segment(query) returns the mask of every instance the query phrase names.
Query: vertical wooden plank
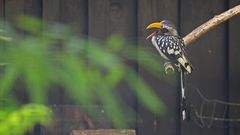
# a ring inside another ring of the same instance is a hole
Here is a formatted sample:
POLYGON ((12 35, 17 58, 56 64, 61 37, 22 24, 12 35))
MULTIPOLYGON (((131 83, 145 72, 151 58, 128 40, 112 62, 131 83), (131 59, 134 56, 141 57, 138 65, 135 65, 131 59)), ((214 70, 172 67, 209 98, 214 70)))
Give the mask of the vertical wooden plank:
MULTIPOLYGON (((41 130, 42 134, 47 135, 55 135, 63 133, 64 134, 70 134, 71 128, 75 127, 77 122, 78 121, 73 121, 69 120, 70 119, 65 113, 64 114, 65 110, 69 110, 71 112, 77 111, 71 108, 73 107, 68 106, 64 106, 65 102, 65 98, 66 98, 63 88, 59 86, 54 86, 50 88, 48 94, 48 104, 53 105, 54 115, 54 121, 52 129, 48 130, 47 130, 43 128, 41 130)), ((51 22, 60 22, 61 20, 61 0, 42 0, 42 17, 44 21, 51 22)), ((75 117, 75 115, 70 116, 72 117, 72 118, 75 117)))
MULTIPOLYGON (((139 66, 139 72, 140 76, 144 78, 150 85, 155 91, 162 100, 167 107, 167 111, 166 115, 161 118, 157 118, 154 114, 149 112, 145 108, 140 105, 138 107, 138 112, 142 120, 138 125, 137 131, 139 135, 144 135, 148 134, 155 135, 160 134, 169 135, 173 135, 178 134, 178 120, 179 112, 178 108, 179 104, 177 100, 178 92, 178 84, 173 84, 162 81, 157 79, 145 72, 143 68, 139 66)), ((147 25, 153 22, 158 21, 165 20, 169 20, 173 22, 178 26, 178 1, 174 0, 138 0, 138 12, 137 10, 138 18, 138 47, 144 47, 144 49, 152 51, 154 53, 158 54, 154 47, 151 45, 151 41, 147 41, 146 38, 148 31, 145 30, 147 25)), ((155 62, 162 62, 160 56, 158 61, 155 62)), ((165 76, 164 72, 160 73, 163 76, 165 76)), ((176 78, 171 78, 177 82, 176 78)), ((138 54, 139 56, 142 54, 138 54)))
MULTIPOLYGON (((87 16, 87 8, 88 10, 87 0, 69 0, 71 1, 63 0, 43 0, 42 9, 42 15, 44 20, 48 21, 64 23, 75 30, 75 32, 82 35, 86 35, 87 33, 87 21, 88 23, 87 16)), ((49 98, 52 100, 49 102, 58 104, 60 103, 65 104, 72 103, 72 101, 68 95, 64 92, 62 88, 58 87, 54 87, 56 88, 51 89, 50 96, 54 96, 54 98, 49 98), (56 91, 61 91, 59 92, 56 91)))
MULTIPOLYGON (((239 42, 240 44, 240 39, 238 35, 240 34, 240 30, 239 32, 240 27, 239 24, 240 24, 240 20, 239 16, 232 18, 229 22, 229 45, 228 43, 229 49, 229 101, 232 102, 236 103, 240 103, 240 90, 239 92, 240 86, 240 82, 239 84, 240 76, 240 61, 237 59, 240 58, 240 52, 239 54, 240 49, 239 42)), ((240 133, 239 126, 240 128, 240 126, 239 122, 231 122, 230 121, 229 126, 233 128, 230 128, 229 131, 229 135, 235 135, 240 133)), ((229 113, 229 117, 232 118, 240 118, 240 108, 238 107, 230 107, 229 113)), ((229 8, 233 7, 239 4, 240 2, 237 0, 235 1, 229 0, 229 8)))
MULTIPOLYGON (((108 38, 111 34, 116 33, 121 34, 125 39, 130 40, 131 40, 136 37, 136 0, 100 0, 102 1, 96 0, 89 0, 88 12, 89 14, 89 22, 88 26, 89 30, 88 32, 90 37, 92 37, 99 40, 104 40, 108 38)), ((117 90, 123 99, 123 101, 126 101, 128 105, 129 104, 135 107, 136 101, 136 100, 129 89, 124 82, 117 88, 117 90)), ((135 118, 133 118, 134 120, 133 121, 135 122, 135 118)))
POLYGON ((60 0, 43 0, 43 7, 42 9, 43 19, 49 21, 59 21, 60 15, 60 0))
POLYGON ((38 17, 41 17, 42 15, 42 0, 24 0, 24 14, 27 15, 38 17))
MULTIPOLYGON (((49 21, 64 23, 65 24, 72 28, 76 34, 85 35, 87 35, 88 25, 88 9, 87 0, 43 0, 43 19, 49 21)), ((83 129, 88 127, 86 126, 84 127, 83 123, 86 124, 83 122, 79 120, 83 120, 83 117, 79 118, 80 114, 80 107, 74 106, 59 106, 59 103, 63 105, 68 104, 73 104, 73 102, 70 96, 60 87, 53 87, 50 91, 49 104, 57 104, 54 109, 55 109, 56 116, 54 124, 54 128, 50 131, 45 133, 46 134, 70 134, 71 129, 83 129)))
POLYGON ((92 37, 104 40, 112 34, 115 33, 119 33, 125 37, 125 38, 130 39, 136 36, 136 28, 135 24, 136 18, 135 12, 136 8, 136 0, 120 0, 122 1, 114 0, 100 0, 102 1, 94 0, 90 0, 89 3, 89 35, 92 37))
MULTIPOLYGON (((59 22, 60 18, 60 0, 42 0, 42 17, 44 21, 51 22, 59 22)), ((54 87, 51 87, 48 93, 48 99, 49 104, 61 104, 63 99, 63 90, 62 88, 57 86, 52 86, 54 87)))
MULTIPOLYGON (((5 11, 5 21, 6 21, 12 24, 16 24, 16 17, 20 16, 18 15, 23 15, 24 13, 24 0, 6 0, 4 1, 5 11)), ((17 95, 17 99, 22 103, 26 103, 28 101, 28 97, 26 93, 26 91, 24 91, 24 87, 22 81, 18 81, 15 88, 13 89, 13 93, 17 95)), ((20 33, 22 34, 21 31, 20 33)))
POLYGON ((41 131, 40 135, 70 135, 72 130, 81 130, 85 129, 89 126, 88 123, 89 121, 92 122, 81 108, 80 106, 76 105, 55 105, 51 107, 53 111, 54 114, 52 127, 50 128, 42 128, 41 131))
POLYGON ((4 0, 0 0, 0 19, 3 19, 4 15, 4 11, 5 13, 4 8, 4 0))
MULTIPOLYGON (((78 128, 74 126, 78 125, 76 124, 80 118, 77 118, 77 121, 73 121, 70 119, 75 117, 75 115, 71 115, 70 118, 65 113, 66 109, 67 110, 70 112, 78 112, 70 106, 65 106, 63 105, 66 97, 64 93, 64 91, 62 87, 56 86, 54 86, 50 88, 48 95, 48 104, 53 105, 53 112, 55 117, 54 118, 53 126, 51 129, 47 130, 43 128, 41 130, 41 134, 48 135, 66 134, 70 134, 72 128, 78 128)), ((61 22, 62 15, 61 14, 62 7, 61 6, 61 0, 42 0, 42 17, 44 21, 49 22, 55 22, 53 23, 61 22)))
POLYGON ((5 18, 7 21, 14 22, 17 16, 25 14, 24 13, 24 0, 5 0, 5 18))
POLYGON ((68 24, 72 27, 78 32, 82 34, 87 34, 88 28, 87 29, 88 19, 88 15, 87 0, 71 0, 69 1, 65 0, 61 0, 61 8, 60 12, 61 14, 60 18, 61 22, 68 24))
POLYGON ((25 14, 32 15, 40 16, 41 14, 41 0, 5 0, 5 9, 6 19, 12 21, 14 20, 16 16, 25 14))
MULTIPOLYGON (((88 9, 87 0, 69 0, 71 1, 65 0, 59 0, 59 8, 60 8, 58 12, 59 16, 59 20, 58 21, 62 23, 67 25, 73 29, 76 34, 83 35, 87 35, 88 29, 88 9)), ((62 95, 62 103, 65 104, 72 104, 73 102, 70 96, 68 95, 63 90, 62 95)))
MULTIPOLYGON (((227 44, 225 44, 227 40, 226 33, 226 26, 222 25, 211 31, 202 37, 197 41, 187 48, 189 53, 190 58, 195 68, 194 73, 188 76, 187 84, 193 87, 187 87, 187 96, 191 103, 196 107, 198 112, 200 111, 200 104, 203 100, 197 93, 195 88, 197 88, 201 91, 203 95, 210 99, 227 100, 227 65, 226 54, 227 56, 226 48, 227 44)), ((213 0, 210 2, 207 0, 192 0, 187 1, 181 0, 181 25, 182 33, 185 35, 192 31, 196 27, 218 14, 226 10, 226 4, 225 0, 213 0)), ((213 124, 211 128, 204 127, 204 128, 199 127, 193 120, 196 119, 193 113, 192 115, 192 121, 186 122, 182 122, 182 134, 209 135, 222 135, 226 133, 226 129, 221 127, 223 127, 225 123, 215 122, 211 123, 213 124), (218 128, 213 126, 221 126, 218 128)), ((204 114, 210 117, 213 110, 213 105, 206 103, 204 107, 204 114)), ((224 106, 219 105, 213 115, 224 116, 222 114, 224 106)))
MULTIPOLYGON (((0 0, 0 22, 4 21, 5 8, 3 7, 5 7, 4 0, 0 0)), ((0 29, 4 29, 1 27, 3 27, 1 23, 0 29)), ((0 45, 4 44, 2 43, 4 42, 0 41, 0 45)))
POLYGON ((89 11, 89 36, 100 39, 105 39, 110 35, 109 28, 111 24, 108 23, 110 23, 109 20, 110 20, 109 17, 109 0, 104 0, 100 1, 94 0, 90 0, 89 3, 89 7, 88 5, 89 11))

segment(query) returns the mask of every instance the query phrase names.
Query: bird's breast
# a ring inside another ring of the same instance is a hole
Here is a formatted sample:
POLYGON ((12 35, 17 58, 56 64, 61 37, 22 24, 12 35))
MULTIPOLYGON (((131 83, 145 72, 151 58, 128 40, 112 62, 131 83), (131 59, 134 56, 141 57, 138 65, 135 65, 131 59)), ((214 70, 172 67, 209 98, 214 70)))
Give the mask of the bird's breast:
POLYGON ((159 39, 156 39, 160 37, 153 36, 151 40, 153 45, 157 50, 162 57, 167 60, 170 60, 168 58, 164 53, 164 49, 163 47, 162 49, 163 45, 161 46, 159 43, 159 39))

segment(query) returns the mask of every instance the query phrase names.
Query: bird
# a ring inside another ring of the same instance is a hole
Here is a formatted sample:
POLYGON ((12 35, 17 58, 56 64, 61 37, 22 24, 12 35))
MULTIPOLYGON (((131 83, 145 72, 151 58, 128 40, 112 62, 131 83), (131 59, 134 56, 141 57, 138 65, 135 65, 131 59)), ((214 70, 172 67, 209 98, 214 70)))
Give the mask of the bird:
POLYGON ((166 61, 164 65, 176 65, 174 66, 178 68, 178 71, 182 71, 185 73, 183 74, 188 74, 192 73, 193 69, 193 67, 188 58, 185 49, 185 47, 183 39, 179 36, 175 26, 171 21, 167 20, 162 20, 164 21, 156 22, 152 23, 147 26, 146 29, 156 29, 156 31, 155 31, 149 35, 146 39, 150 39, 151 38, 152 45, 154 46, 159 53, 165 60, 166 61))

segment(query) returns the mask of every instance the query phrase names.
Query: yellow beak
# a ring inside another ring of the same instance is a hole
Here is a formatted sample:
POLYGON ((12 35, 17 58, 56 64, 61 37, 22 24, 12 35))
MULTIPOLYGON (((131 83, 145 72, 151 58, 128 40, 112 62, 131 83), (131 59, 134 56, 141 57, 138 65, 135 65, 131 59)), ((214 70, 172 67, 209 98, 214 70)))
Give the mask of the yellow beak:
MULTIPOLYGON (((163 27, 161 22, 155 22, 150 24, 149 24, 146 29, 157 28, 159 29, 163 27)), ((158 33, 154 32, 153 33, 149 35, 146 39, 148 39, 156 35, 158 33)))
POLYGON ((157 28, 162 28, 162 23, 160 22, 155 22, 150 24, 149 24, 146 29, 157 28))

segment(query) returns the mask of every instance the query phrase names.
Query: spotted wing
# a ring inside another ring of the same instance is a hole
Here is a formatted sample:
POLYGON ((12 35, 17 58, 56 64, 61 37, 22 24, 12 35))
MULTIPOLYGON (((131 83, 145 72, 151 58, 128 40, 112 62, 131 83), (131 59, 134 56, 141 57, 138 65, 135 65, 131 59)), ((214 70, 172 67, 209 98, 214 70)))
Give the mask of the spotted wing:
POLYGON ((169 60, 177 65, 181 64, 180 65, 188 72, 186 73, 191 73, 192 71, 192 66, 189 60, 188 60, 184 45, 182 38, 175 36, 159 36, 156 38, 156 42, 159 48, 165 57, 167 57, 169 60))

